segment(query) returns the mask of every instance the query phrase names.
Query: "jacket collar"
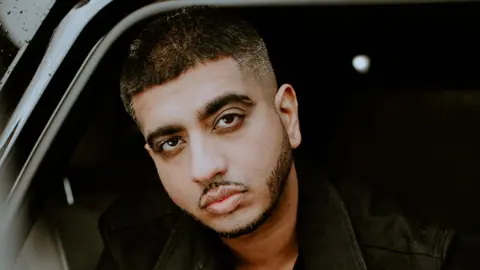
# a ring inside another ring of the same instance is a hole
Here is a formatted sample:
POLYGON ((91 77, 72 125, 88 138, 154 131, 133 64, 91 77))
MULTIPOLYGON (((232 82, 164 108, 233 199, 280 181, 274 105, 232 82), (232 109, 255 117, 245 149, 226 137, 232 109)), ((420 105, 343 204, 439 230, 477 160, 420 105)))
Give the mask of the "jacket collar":
MULTIPOLYGON (((326 179, 306 167, 297 168, 299 183, 299 206, 297 228, 299 240, 299 250, 305 269, 358 270, 367 270, 345 207, 336 190, 326 179)), ((216 244, 213 240, 216 236, 186 216, 173 232, 162 253, 155 269, 198 270, 202 269, 209 270, 221 269, 221 257, 212 246, 216 244)))
POLYGON ((349 216, 341 198, 334 187, 330 184, 326 178, 310 167, 305 164, 300 164, 297 169, 299 182, 299 206, 297 231, 300 245, 300 254, 304 261, 305 269, 360 270, 366 270, 366 268, 349 216))

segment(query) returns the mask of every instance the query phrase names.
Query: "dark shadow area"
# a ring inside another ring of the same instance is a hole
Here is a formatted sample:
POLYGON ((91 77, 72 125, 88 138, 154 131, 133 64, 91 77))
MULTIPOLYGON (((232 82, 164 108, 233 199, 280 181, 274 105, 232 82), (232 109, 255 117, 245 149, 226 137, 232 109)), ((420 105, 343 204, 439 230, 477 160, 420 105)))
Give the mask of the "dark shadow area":
POLYGON ((259 9, 250 14, 266 40, 280 83, 291 83, 298 91, 303 142, 298 154, 323 165, 335 182, 341 179, 359 180, 372 184, 387 196, 396 196, 404 205, 406 211, 416 216, 443 222, 461 228, 476 229, 480 224, 478 192, 480 167, 478 153, 480 145, 477 141, 480 130, 476 124, 480 111, 480 93, 476 66, 480 59, 476 27, 479 22, 476 12, 478 5, 445 4, 441 5, 406 5, 375 7, 338 7, 281 9, 272 17, 273 12, 259 9), (371 70, 366 74, 361 74, 352 67, 352 58, 357 55, 368 55, 371 60, 371 70))

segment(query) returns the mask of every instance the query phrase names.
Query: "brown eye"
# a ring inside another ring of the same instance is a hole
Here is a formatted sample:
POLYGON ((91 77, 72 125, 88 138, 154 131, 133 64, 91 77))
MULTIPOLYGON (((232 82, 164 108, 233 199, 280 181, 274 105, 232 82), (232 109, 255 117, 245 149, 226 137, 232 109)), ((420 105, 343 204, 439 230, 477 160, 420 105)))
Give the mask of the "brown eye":
POLYGON ((219 119, 215 126, 215 129, 220 128, 228 128, 236 125, 243 117, 242 115, 234 114, 228 114, 219 119))
POLYGON ((167 140, 162 143, 159 148, 161 152, 165 152, 174 151, 176 148, 177 147, 183 143, 181 139, 176 137, 175 137, 167 140))

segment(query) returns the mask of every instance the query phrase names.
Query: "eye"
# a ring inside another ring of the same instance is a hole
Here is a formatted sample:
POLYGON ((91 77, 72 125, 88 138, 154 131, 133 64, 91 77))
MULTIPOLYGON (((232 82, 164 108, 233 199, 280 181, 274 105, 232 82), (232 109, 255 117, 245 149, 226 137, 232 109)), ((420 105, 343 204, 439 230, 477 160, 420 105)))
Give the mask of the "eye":
POLYGON ((221 128, 229 128, 234 126, 238 124, 244 117, 243 115, 235 114, 229 114, 222 116, 217 122, 214 128, 214 129, 221 128))
POLYGON ((171 138, 161 143, 158 148, 160 152, 169 152, 173 151, 179 146, 183 143, 183 140, 177 137, 173 137, 175 138, 171 138))

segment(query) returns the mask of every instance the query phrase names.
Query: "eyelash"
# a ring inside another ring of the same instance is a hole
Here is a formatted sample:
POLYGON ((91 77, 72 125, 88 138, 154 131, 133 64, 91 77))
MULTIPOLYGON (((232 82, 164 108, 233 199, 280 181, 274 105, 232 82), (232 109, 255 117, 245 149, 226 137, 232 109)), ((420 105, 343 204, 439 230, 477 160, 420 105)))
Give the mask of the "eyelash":
MULTIPOLYGON (((244 119, 247 115, 236 113, 230 113, 228 114, 222 115, 218 120, 214 122, 214 126, 213 130, 215 131, 217 130, 217 126, 221 120, 226 118, 227 117, 238 117, 238 119, 236 119, 236 121, 233 126, 230 126, 223 129, 223 130, 227 132, 237 128, 239 124, 241 124, 244 119)), ((177 136, 175 136, 162 141, 161 143, 157 144, 156 151, 156 152, 160 153, 164 153, 169 151, 164 150, 164 145, 173 140, 184 141, 181 137, 177 136)), ((178 146, 173 146, 176 147, 178 146)))
POLYGON ((214 122, 214 129, 212 130, 217 130, 217 127, 221 120, 226 118, 229 117, 237 117, 236 121, 233 126, 227 127, 225 128, 227 131, 238 126, 244 120, 245 116, 244 114, 236 113, 228 113, 230 114, 225 114, 221 116, 218 120, 214 122))
MULTIPOLYGON (((156 152, 161 153, 165 152, 164 147, 167 143, 173 141, 173 140, 182 141, 181 137, 175 136, 176 137, 171 137, 157 144, 156 145, 155 150, 156 152)), ((175 145, 174 147, 176 147, 175 145)))

